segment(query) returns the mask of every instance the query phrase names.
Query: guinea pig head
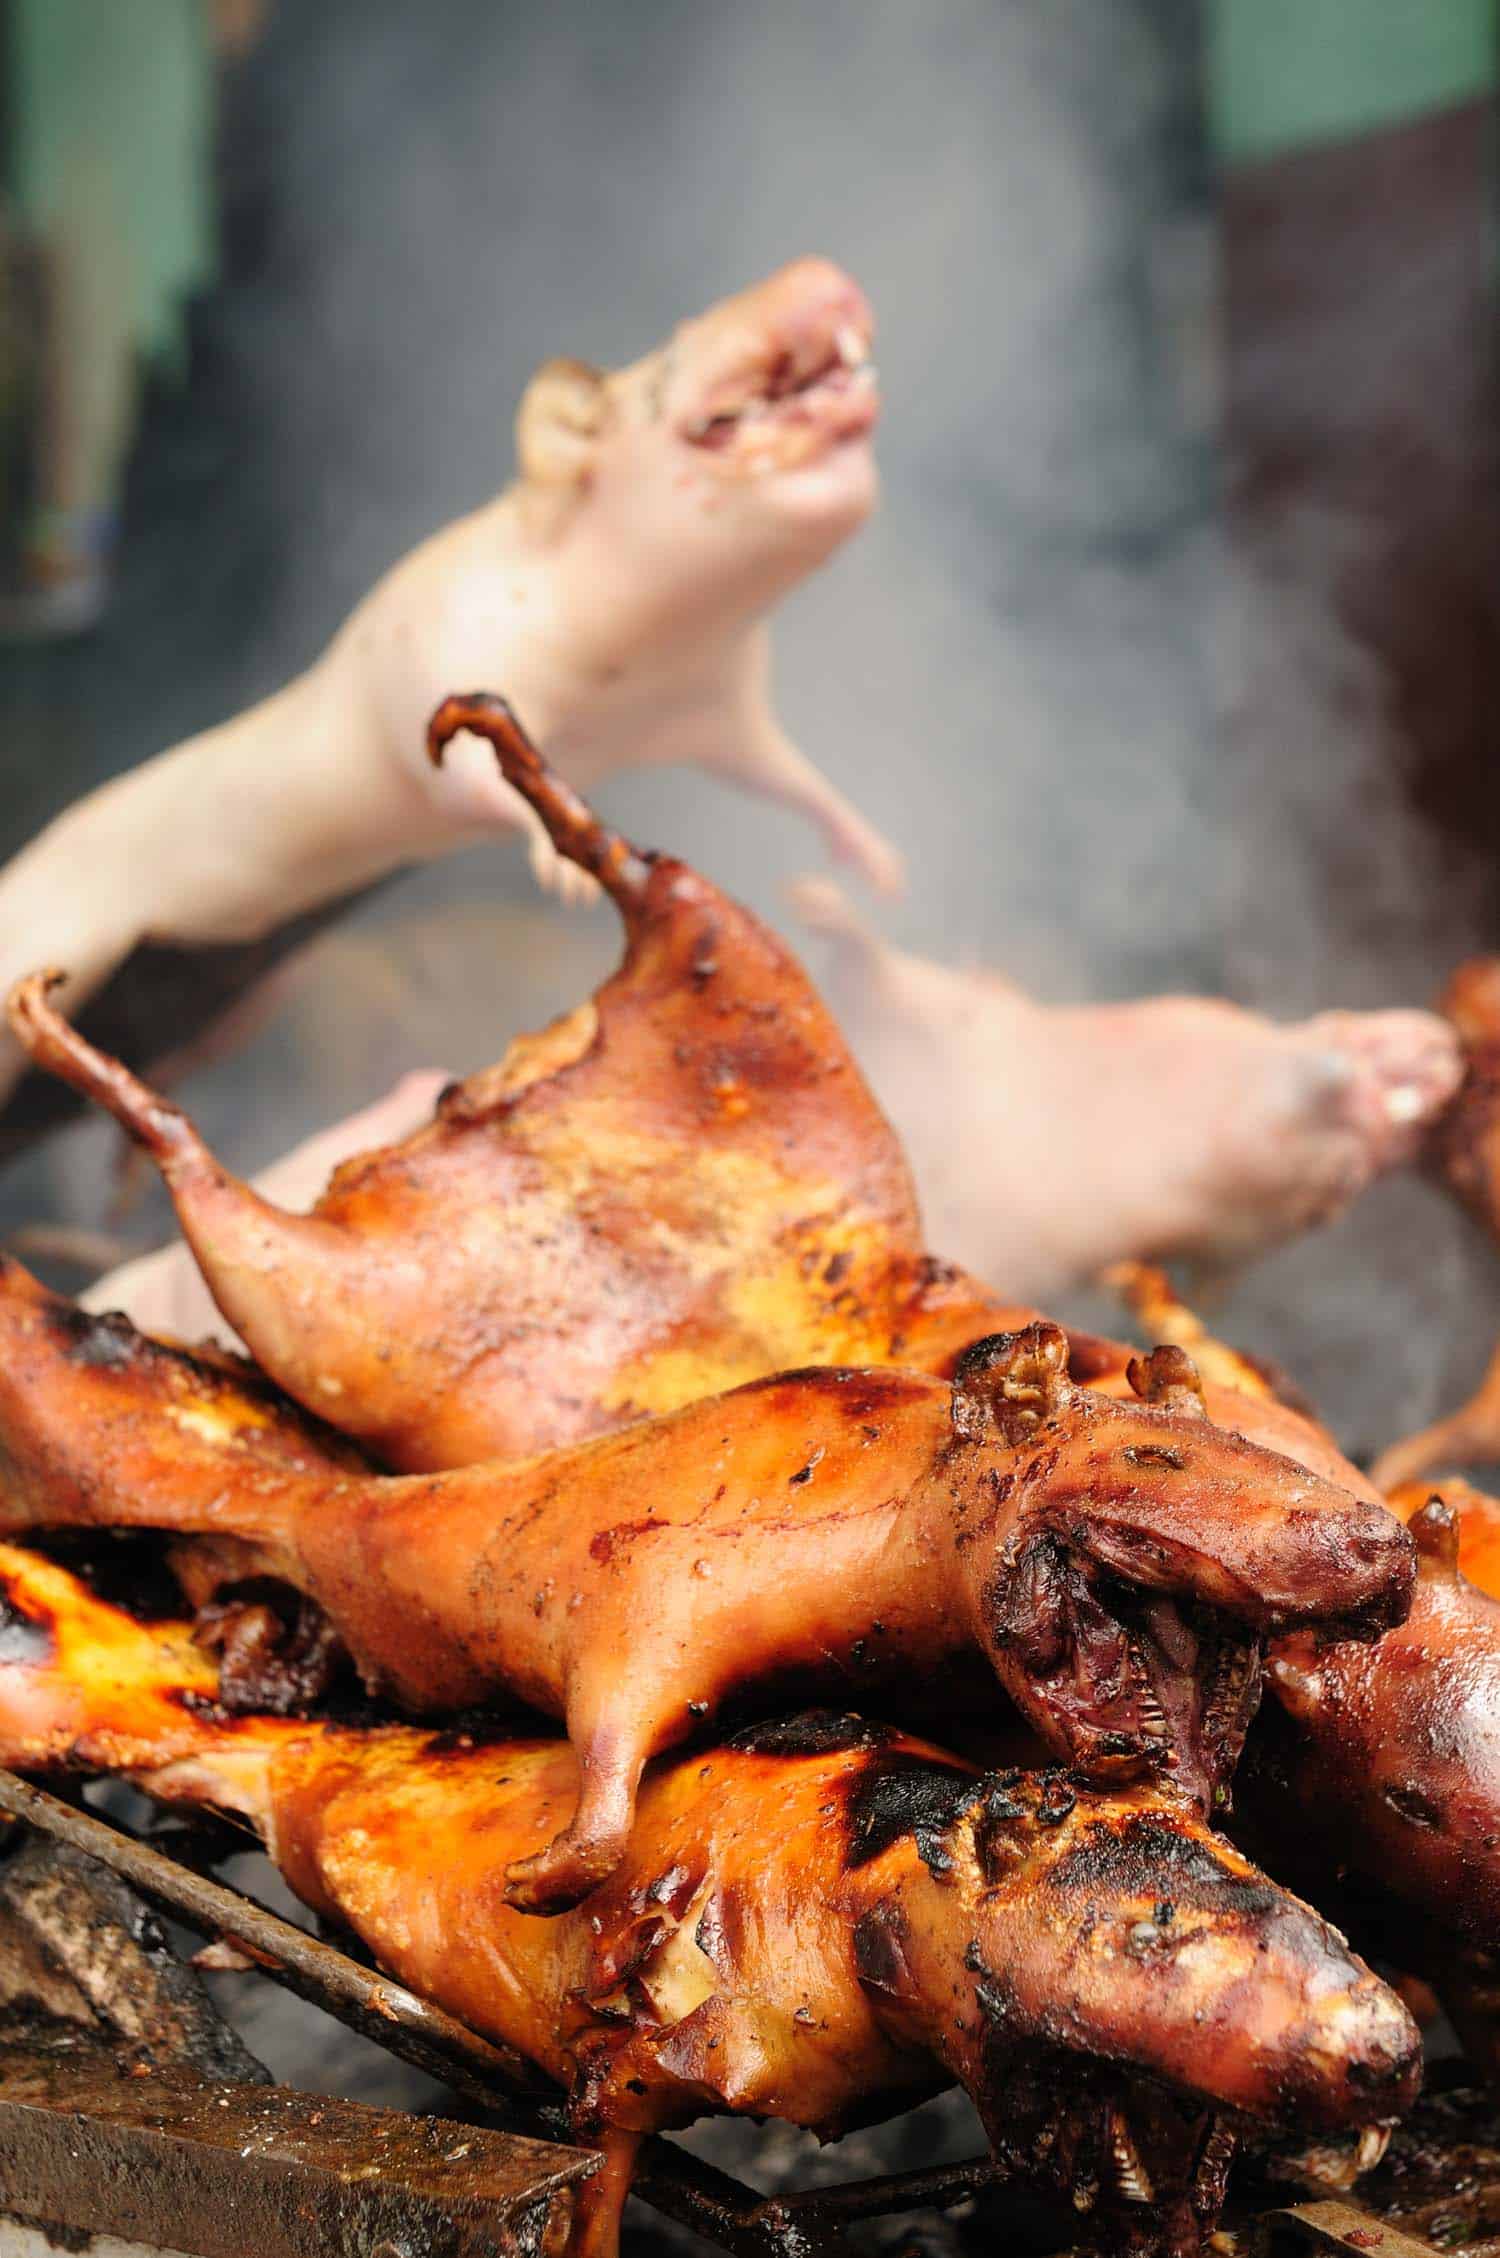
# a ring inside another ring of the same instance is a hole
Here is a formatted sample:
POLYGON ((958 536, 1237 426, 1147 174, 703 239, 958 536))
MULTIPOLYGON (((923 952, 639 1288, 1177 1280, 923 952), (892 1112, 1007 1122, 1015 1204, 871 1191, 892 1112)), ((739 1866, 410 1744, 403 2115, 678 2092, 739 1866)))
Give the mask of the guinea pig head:
POLYGON ((1239 2121, 1347 2132, 1388 2126, 1414 2096, 1420 2066, 1420 2036, 1401 2002, 1311 1908, 1271 1881, 1179 1798, 1148 1786, 1096 1792, 1062 1771, 1008 1770, 949 1783, 946 1820, 930 1798, 914 1845, 883 1849, 887 1874, 854 1935, 860 1981, 893 2033, 929 2044, 970 2093, 1001 2161, 1074 2202, 1111 2252, 1137 2249, 1132 2221, 1145 2233, 1176 2217, 1181 2249, 1196 2251, 1191 2222, 1211 2214, 1221 2192, 1226 2132, 1239 2121))
POLYGON ((1258 1698, 1261 1650, 1270 1635, 1301 1626, 1345 1638, 1373 1637, 1405 1615, 1414 1581, 1413 1547, 1392 1514, 1207 1420, 1192 1361, 1178 1348, 1159 1348, 1130 1367, 1136 1400, 1116 1403, 1070 1378, 1067 1336, 1044 1320, 976 1343, 957 1364, 952 1385, 954 1547, 976 1637, 1007 1691, 1058 1756, 1098 1777, 1171 1769, 1181 1790, 1204 1802, 1220 1799, 1258 1698))

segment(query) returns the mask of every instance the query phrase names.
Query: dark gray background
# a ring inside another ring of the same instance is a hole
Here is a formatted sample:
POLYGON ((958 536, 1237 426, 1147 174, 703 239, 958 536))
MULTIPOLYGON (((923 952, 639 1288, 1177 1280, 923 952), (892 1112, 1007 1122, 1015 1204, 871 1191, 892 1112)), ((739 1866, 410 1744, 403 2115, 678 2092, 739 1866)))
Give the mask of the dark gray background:
MULTIPOLYGON (((135 469, 116 601, 102 629, 71 647, 4 657, 1 848, 16 844, 69 795, 273 687, 310 657, 389 559, 505 477, 512 407, 533 364, 554 350, 614 361, 639 353, 679 316, 808 248, 847 262, 875 301, 885 393, 883 511, 852 551, 787 607, 778 635, 784 710, 804 743, 910 850, 913 891, 891 928, 924 951, 990 960, 1055 998, 1190 986, 1293 1013, 1327 1003, 1421 1001, 1480 928, 1474 875, 1441 858, 1406 810, 1380 717, 1380 662, 1319 612, 1292 558, 1283 583, 1226 587, 1220 552, 1216 215, 1192 0, 824 0, 814 9, 658 0, 541 9, 476 0, 328 0, 277 9, 262 48, 228 79, 224 167, 227 282, 199 317, 190 390, 152 403, 135 469), (1224 706, 1246 688, 1279 704, 1248 774, 1227 757, 1224 706)), ((320 950, 246 1049, 193 1075, 185 1094, 228 1159, 251 1167, 417 1062, 467 1068, 579 991, 611 958, 611 927, 538 905, 515 848, 491 848, 405 880, 320 950)), ((1358 1446, 1423 1416, 1477 1370, 1497 1302, 1485 1262, 1433 1195, 1407 1182, 1238 1283, 1219 1312, 1224 1325, 1293 1366, 1358 1446)), ((671 844, 777 915, 780 883, 814 856, 797 825, 685 775, 615 785, 610 810, 642 839, 671 844)), ((96 1124, 0 1179, 0 1222, 101 1217, 115 1148, 96 1124)), ((126 1225, 142 1241, 164 1234, 167 1215, 153 1186, 126 1225)), ((1348 535, 1324 522, 1301 529, 1310 548, 1348 535)))

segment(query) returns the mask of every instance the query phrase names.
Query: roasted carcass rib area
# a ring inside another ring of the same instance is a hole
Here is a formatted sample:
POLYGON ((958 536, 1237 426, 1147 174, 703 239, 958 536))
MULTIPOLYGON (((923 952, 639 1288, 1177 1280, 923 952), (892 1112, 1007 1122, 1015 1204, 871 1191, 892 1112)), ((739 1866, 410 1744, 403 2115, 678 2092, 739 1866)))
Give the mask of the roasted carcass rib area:
MULTIPOLYGON (((124 1774, 164 1802, 208 1802, 250 1822, 299 1894, 419 1992, 556 2080, 575 2131, 610 2157, 583 2206, 579 2248, 608 2252, 638 2140, 709 2110, 782 2118, 828 2133, 961 2083, 1006 2174, 1057 2198, 1099 2248, 1188 2258, 1212 2232, 1235 2142, 1272 2132, 1369 2158, 1413 2093, 1418 2039, 1404 2006, 1315 1909, 1246 1857, 1222 1831, 1267 1659, 1290 1763, 1283 1833, 1337 1795, 1349 1856, 1387 1864, 1434 1919, 1459 1875, 1477 1904, 1496 1888, 1500 1769, 1473 1734, 1429 1763, 1416 1848, 1338 1741, 1339 1669, 1380 1671, 1431 1556, 1314 1423, 1254 1368, 1168 1344, 1141 1358, 1012 1305, 925 1250, 904 1157, 800 964, 703 876, 613 835, 548 771, 500 700, 475 696, 439 710, 430 749, 470 729, 622 916, 624 961, 593 998, 445 1096, 427 1129, 342 1168, 310 1216, 283 1215, 226 1174, 188 1121, 66 1025, 40 976, 16 992, 11 1018, 33 1056, 106 1105, 159 1163, 204 1276, 256 1363, 207 1359, 71 1309, 10 1263, 0 1270, 0 1527, 159 1531, 196 1619, 144 1621, 19 1544, 0 1554, 13 1630, 0 1651, 0 1755, 21 1769, 124 1774), (366 1704, 358 1726, 327 1711, 359 1679, 366 1704), (962 1752, 1001 1744, 1010 1760, 987 1771, 962 1752)), ((1420 1749, 1460 1630, 1482 1673, 1500 1654, 1492 1619, 1450 1578, 1439 1637, 1407 1639, 1399 1727, 1420 1749)))

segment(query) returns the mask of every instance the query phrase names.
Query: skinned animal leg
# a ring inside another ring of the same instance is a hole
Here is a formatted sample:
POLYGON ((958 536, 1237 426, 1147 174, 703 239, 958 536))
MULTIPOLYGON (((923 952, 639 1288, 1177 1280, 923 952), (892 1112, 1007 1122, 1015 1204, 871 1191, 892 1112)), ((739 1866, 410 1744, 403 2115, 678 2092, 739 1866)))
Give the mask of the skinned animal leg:
POLYGON ((742 774, 746 783, 815 823, 822 832, 830 853, 836 860, 857 869, 871 885, 888 898, 899 896, 905 889, 905 864, 899 852, 779 728, 772 725, 756 741, 751 758, 729 765, 728 774, 742 774))

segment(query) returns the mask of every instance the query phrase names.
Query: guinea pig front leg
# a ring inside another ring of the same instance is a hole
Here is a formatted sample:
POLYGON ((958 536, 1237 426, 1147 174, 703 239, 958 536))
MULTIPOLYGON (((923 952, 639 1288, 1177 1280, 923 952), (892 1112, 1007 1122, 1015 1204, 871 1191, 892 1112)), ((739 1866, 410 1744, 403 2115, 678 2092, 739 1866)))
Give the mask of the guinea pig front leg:
POLYGON ((570 1909, 613 1873, 625 1851, 634 1817, 637 1790, 645 1761, 664 1740, 662 1708, 655 1699, 649 1656, 607 1646, 597 1651, 599 1660, 585 1662, 570 1685, 565 1710, 566 1729, 578 1762, 579 1785, 574 1817, 547 1847, 507 1868, 505 1896, 509 1905, 534 1914, 554 1915, 570 1909))
POLYGON ((571 2229, 565 2248, 567 2258, 618 2258, 621 2215, 629 2193, 643 2134, 612 2129, 590 2144, 601 2150, 603 2161, 595 2173, 575 2189, 571 2229))

